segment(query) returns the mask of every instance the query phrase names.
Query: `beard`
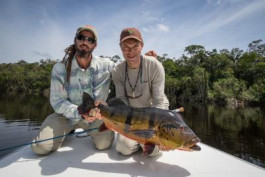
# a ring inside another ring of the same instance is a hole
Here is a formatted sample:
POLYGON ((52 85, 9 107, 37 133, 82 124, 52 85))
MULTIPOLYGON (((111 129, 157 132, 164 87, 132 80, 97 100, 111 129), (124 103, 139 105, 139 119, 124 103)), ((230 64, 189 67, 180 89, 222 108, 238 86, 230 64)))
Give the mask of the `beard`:
POLYGON ((91 49, 90 51, 81 50, 77 50, 77 55, 83 58, 90 56, 92 53, 91 49))
POLYGON ((91 55, 92 55, 92 53, 94 49, 95 48, 90 48, 86 45, 84 44, 80 46, 80 47, 85 46, 87 47, 87 49, 83 49, 81 48, 80 50, 79 46, 78 47, 76 43, 75 42, 76 54, 82 58, 85 58, 91 55))

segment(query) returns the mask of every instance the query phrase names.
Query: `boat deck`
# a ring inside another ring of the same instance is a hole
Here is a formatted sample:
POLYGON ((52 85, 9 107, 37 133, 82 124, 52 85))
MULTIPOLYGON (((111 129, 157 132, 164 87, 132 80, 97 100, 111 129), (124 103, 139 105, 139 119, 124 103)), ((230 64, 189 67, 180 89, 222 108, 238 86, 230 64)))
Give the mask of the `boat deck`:
POLYGON ((3 177, 40 177, 45 176, 68 177, 78 176, 79 177, 112 177, 129 176, 133 177, 137 176, 154 177, 183 177, 187 176, 206 177, 251 177, 265 177, 265 169, 254 165, 240 159, 201 143, 199 143, 202 149, 201 151, 193 152, 188 152, 176 150, 175 151, 163 152, 157 157, 150 158, 141 156, 141 152, 135 154, 131 156, 123 156, 116 152, 114 147, 108 150, 102 151, 94 150, 92 143, 89 138, 84 138, 68 137, 62 148, 55 152, 47 156, 39 156, 35 155, 29 146, 23 147, 0 160, 0 175, 3 177))

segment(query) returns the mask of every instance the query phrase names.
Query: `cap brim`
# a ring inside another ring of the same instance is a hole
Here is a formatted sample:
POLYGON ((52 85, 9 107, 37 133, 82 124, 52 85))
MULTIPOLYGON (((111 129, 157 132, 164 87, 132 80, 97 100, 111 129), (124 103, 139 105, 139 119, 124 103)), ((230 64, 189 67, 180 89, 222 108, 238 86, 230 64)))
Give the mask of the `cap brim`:
POLYGON ((80 28, 77 32, 77 34, 78 34, 83 31, 87 31, 91 32, 94 36, 97 41, 97 36, 94 30, 93 30, 89 28, 83 27, 84 28, 80 28))
POLYGON ((119 42, 121 43, 126 40, 129 39, 135 39, 140 42, 142 43, 144 42, 140 39, 134 36, 128 36, 124 38, 119 42))

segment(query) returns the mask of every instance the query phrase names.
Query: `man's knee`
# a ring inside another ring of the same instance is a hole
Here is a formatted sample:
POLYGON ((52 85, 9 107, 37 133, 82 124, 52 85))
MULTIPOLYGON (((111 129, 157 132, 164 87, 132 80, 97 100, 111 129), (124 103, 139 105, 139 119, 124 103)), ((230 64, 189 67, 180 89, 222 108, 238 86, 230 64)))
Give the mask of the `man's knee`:
POLYGON ((112 143, 113 142, 103 142, 95 144, 95 148, 98 150, 102 150, 109 149, 111 147, 112 143))
POLYGON ((99 135, 91 136, 92 140, 94 143, 95 148, 99 150, 104 150, 110 148, 114 140, 114 132, 110 131, 104 134, 99 135))
POLYGON ((126 146, 116 145, 116 151, 122 154, 123 155, 127 155, 125 156, 130 155, 136 151, 132 151, 131 149, 124 147, 126 146))
POLYGON ((135 142, 134 144, 131 140, 126 141, 125 142, 123 138, 123 140, 117 140, 116 147, 116 151, 124 155, 130 155, 135 152, 138 151, 139 147, 139 144, 135 142))
POLYGON ((45 144, 35 144, 35 143, 31 145, 31 147, 34 152, 35 153, 39 155, 46 155, 50 154, 53 150, 52 151, 52 146, 45 144))

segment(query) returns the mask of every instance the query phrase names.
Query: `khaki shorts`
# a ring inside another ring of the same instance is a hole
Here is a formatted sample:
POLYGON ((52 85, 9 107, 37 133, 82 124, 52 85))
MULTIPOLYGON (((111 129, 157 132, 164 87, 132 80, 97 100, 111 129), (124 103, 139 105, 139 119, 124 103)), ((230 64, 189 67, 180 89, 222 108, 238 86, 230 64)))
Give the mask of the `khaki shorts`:
MULTIPOLYGON (((33 142, 39 141, 52 138, 63 135, 66 135, 75 129, 80 128, 87 130, 94 128, 98 128, 102 123, 102 121, 101 120, 97 120, 91 123, 87 123, 86 121, 82 119, 75 124, 73 126, 68 119, 62 115, 61 114, 53 113, 46 118, 42 124, 39 132, 37 136, 33 140, 33 142)), ((113 132, 109 130, 104 130, 106 131, 100 132, 96 131, 96 132, 90 135, 91 139, 93 142, 96 149, 102 150, 110 148, 114 139, 114 132, 113 132)), ((66 137, 61 137, 63 138, 58 138, 45 141, 38 143, 33 143, 31 147, 36 154, 42 155, 46 155, 53 151, 57 150, 62 144, 65 138, 66 137)))

